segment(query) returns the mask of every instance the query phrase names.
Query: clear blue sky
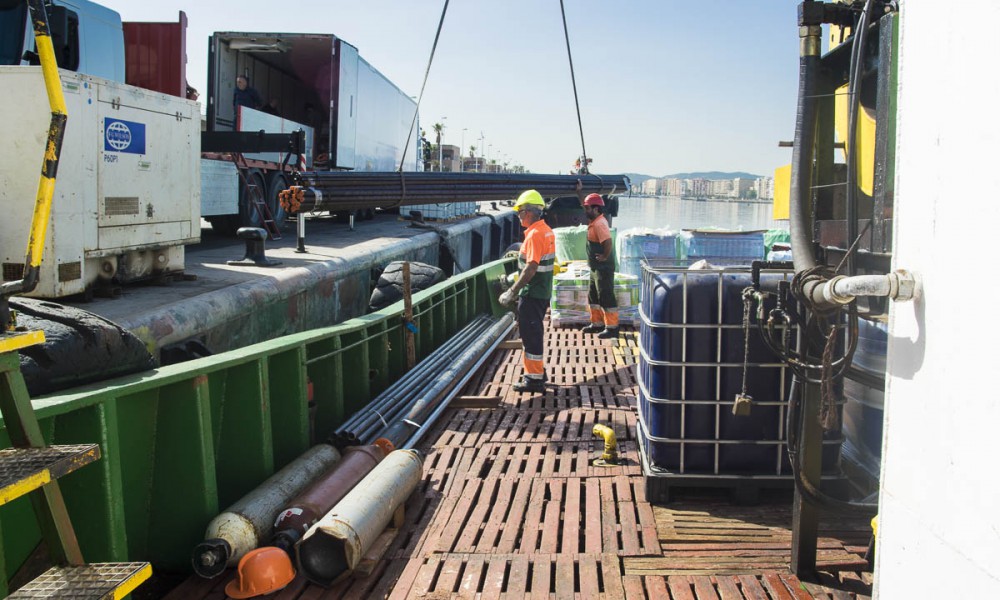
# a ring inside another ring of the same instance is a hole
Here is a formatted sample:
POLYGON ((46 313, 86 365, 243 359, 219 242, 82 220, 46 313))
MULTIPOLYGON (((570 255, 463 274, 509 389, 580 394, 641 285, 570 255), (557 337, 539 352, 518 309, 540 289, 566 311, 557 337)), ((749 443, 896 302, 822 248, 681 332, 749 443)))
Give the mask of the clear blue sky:
MULTIPOLYGON (((744 171, 766 175, 790 160, 791 150, 777 147, 779 141, 793 138, 798 45, 795 0, 565 0, 587 151, 596 173, 638 172, 655 176, 684 171, 744 171)), ((581 148, 558 0, 451 0, 420 110, 421 127, 430 133, 433 122, 445 123, 444 143, 459 145, 475 145, 498 160, 521 164, 533 172, 567 172, 581 148)), ((171 21, 181 9, 188 15, 188 81, 205 92, 207 39, 213 31, 333 33, 358 48, 361 55, 411 96, 419 92, 444 0, 327 0, 321 1, 105 0, 100 3, 120 12, 125 21, 171 21)))

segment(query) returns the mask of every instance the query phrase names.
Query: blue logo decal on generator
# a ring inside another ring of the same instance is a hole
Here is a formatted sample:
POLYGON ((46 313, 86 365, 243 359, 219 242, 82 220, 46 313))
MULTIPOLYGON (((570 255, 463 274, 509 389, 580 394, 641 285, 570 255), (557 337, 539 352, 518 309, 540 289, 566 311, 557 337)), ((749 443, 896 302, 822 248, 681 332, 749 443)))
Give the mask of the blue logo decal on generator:
POLYGON ((145 154, 145 124, 106 117, 104 121, 104 152, 117 152, 137 154, 145 154))

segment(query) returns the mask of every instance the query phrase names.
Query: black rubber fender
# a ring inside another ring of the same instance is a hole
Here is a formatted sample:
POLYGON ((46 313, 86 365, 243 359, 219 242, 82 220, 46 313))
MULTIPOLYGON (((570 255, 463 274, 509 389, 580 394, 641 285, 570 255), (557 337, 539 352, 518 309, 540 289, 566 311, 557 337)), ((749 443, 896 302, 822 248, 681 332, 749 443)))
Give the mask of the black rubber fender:
MULTIPOLYGON (((403 260, 389 263, 379 278, 370 300, 370 306, 372 310, 378 310, 403 299, 403 276, 402 272, 403 260)), ((444 271, 438 267, 418 262, 410 262, 411 280, 411 291, 415 292, 428 288, 441 281, 445 278, 444 271)))
POLYGON ((10 307, 17 312, 17 327, 32 331, 42 330, 45 336, 45 343, 20 349, 20 366, 30 395, 35 396, 155 368, 158 364, 143 342, 130 332, 110 321, 90 312, 50 301, 19 297, 10 299, 10 307))

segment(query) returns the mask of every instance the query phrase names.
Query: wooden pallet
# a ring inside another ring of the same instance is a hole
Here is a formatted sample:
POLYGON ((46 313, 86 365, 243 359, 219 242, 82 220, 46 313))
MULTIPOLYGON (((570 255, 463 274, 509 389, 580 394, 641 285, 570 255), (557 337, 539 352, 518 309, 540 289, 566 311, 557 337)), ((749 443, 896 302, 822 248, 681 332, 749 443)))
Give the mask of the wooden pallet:
MULTIPOLYGON (((725 513, 718 501, 655 507, 647 500, 635 436, 637 337, 627 328, 618 340, 603 340, 568 329, 546 331, 546 353, 549 388, 544 394, 520 394, 509 389, 521 376, 522 349, 511 343, 500 349, 462 392, 464 396, 497 398, 487 408, 450 407, 423 440, 424 478, 406 503, 407 520, 368 576, 357 576, 326 590, 297 580, 272 598, 287 600, 347 598, 592 599, 775 600, 862 597, 870 591, 870 576, 856 572, 863 532, 824 530, 820 557, 826 567, 847 566, 852 571, 823 575, 827 580, 805 584, 787 573, 789 501, 725 513), (615 428, 622 464, 598 468, 590 463, 602 453, 604 442, 591 434, 597 422, 615 428)), ((223 598, 219 584, 206 591, 202 590, 170 598, 223 598)))

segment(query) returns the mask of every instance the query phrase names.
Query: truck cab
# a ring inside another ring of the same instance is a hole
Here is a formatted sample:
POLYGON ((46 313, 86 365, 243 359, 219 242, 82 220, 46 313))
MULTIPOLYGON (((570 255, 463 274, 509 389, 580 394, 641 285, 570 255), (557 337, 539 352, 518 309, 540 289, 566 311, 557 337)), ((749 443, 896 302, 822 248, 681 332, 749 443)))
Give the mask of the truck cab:
MULTIPOLYGON (((53 0, 46 3, 50 29, 58 66, 64 69, 121 83, 125 83, 125 63, 123 30, 121 18, 117 12, 86 0, 53 0)), ((0 0, 0 65, 39 65, 26 2, 15 0, 0 0)))

